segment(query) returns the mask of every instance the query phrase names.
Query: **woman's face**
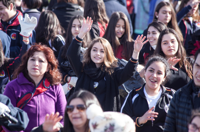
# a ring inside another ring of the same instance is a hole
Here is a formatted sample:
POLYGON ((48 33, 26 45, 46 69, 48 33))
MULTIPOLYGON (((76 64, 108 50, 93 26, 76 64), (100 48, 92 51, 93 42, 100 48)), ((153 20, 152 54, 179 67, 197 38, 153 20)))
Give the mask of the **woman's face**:
POLYGON ((178 49, 179 45, 178 47, 178 42, 175 36, 171 33, 163 35, 161 43, 161 48, 167 59, 171 57, 175 57, 177 53, 178 49))
POLYGON ((42 79, 44 75, 47 70, 48 62, 44 53, 42 52, 36 52, 38 51, 34 52, 33 56, 29 57, 27 64, 28 75, 34 80, 34 78, 40 78, 42 79))
POLYGON ((170 21, 172 17, 172 12, 170 7, 168 6, 164 6, 159 10, 158 14, 156 11, 156 15, 158 22, 161 22, 167 25, 170 21))
POLYGON ((119 19, 115 27, 115 33, 118 38, 121 38, 125 32, 125 23, 123 19, 119 19))
POLYGON ((87 121, 86 110, 78 110, 76 106, 79 105, 85 105, 82 99, 78 98, 76 98, 72 100, 71 101, 69 105, 69 106, 73 105, 71 106, 75 106, 73 111, 71 112, 69 112, 67 113, 71 122, 73 126, 73 127, 80 128, 85 127, 87 121))
POLYGON ((188 128, 188 132, 200 132, 200 117, 198 116, 194 117, 194 118, 191 123, 190 123, 188 128))
POLYGON ((74 21, 73 21, 71 30, 73 37, 75 37, 79 34, 81 26, 81 24, 78 19, 74 19, 74 21))
POLYGON ((146 70, 144 75, 146 82, 145 88, 146 88, 150 90, 155 90, 160 88, 160 86, 165 79, 165 69, 166 67, 162 62, 158 61, 154 61, 146 70))
POLYGON ((148 28, 147 37, 147 41, 148 39, 151 46, 156 45, 157 45, 158 38, 160 34, 160 33, 155 27, 151 26, 148 28))
POLYGON ((91 59, 96 65, 96 67, 100 67, 104 61, 105 53, 103 45, 99 42, 96 42, 93 46, 90 52, 91 59))
MULTIPOLYGON (((200 4, 195 4, 187 15, 190 16, 191 16, 195 15, 198 9, 199 5, 200 4)), ((192 3, 195 3, 199 1, 200 0, 192 0, 192 3)), ((187 6, 189 3, 190 5, 191 0, 187 3, 188 4, 184 6, 187 6)))

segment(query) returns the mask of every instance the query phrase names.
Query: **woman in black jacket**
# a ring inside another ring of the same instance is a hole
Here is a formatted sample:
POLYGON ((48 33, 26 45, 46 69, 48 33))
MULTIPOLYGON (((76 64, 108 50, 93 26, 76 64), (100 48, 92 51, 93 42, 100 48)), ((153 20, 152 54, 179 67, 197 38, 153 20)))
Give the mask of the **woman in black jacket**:
MULTIPOLYGON (((167 59, 168 60, 173 60, 171 59, 178 60, 176 65, 175 65, 173 69, 170 69, 170 73, 169 77, 164 85, 164 86, 172 88, 176 90, 185 85, 192 79, 192 66, 193 60, 192 60, 186 56, 186 52, 175 30, 169 28, 164 30, 160 33, 160 35, 158 41, 157 46, 155 50, 154 54, 159 55, 167 59)), ((171 64, 172 66, 172 62, 168 62, 171 64)))
MULTIPOLYGON (((69 25, 67 29, 66 35, 65 44, 60 50, 58 57, 59 65, 59 69, 62 74, 63 79, 62 80, 62 84, 66 95, 71 89, 71 88, 75 86, 77 78, 75 73, 74 73, 72 69, 69 61, 68 60, 66 53, 68 49, 68 48, 71 43, 73 39, 74 38, 79 34, 81 26, 82 26, 83 18, 85 17, 79 15, 75 16, 70 20, 69 25), (67 80, 70 76, 71 80, 69 83, 67 80)), ((88 37, 85 37, 83 42, 82 43, 81 52, 83 53, 86 49, 87 47, 87 43, 91 40, 89 40, 89 35, 85 35, 88 37)))
POLYGON ((143 47, 140 53, 139 58, 139 63, 143 65, 145 65, 148 60, 149 57, 153 55, 154 52, 157 45, 158 39, 160 34, 163 30, 167 28, 162 22, 153 22, 149 24, 147 28, 147 40, 148 40, 150 41, 146 43, 143 47))
POLYGON ((84 54, 82 63, 80 60, 80 52, 81 44, 82 40, 87 32, 89 32, 91 28, 92 22, 91 18, 86 20, 84 18, 82 27, 81 27, 79 35, 74 39, 69 47, 67 52, 67 56, 74 71, 78 77, 78 80, 75 87, 75 91, 82 88, 88 90, 96 95, 104 111, 120 111, 120 105, 118 87, 120 85, 129 79, 133 75, 133 71, 135 71, 138 63, 137 59, 140 51, 144 43, 144 39, 142 36, 137 38, 134 46, 134 50, 131 58, 127 64, 124 68, 119 68, 117 65, 117 60, 114 55, 112 48, 110 44, 106 39, 102 38, 97 38, 93 40, 88 48, 84 54))
POLYGON ((59 21, 54 12, 50 11, 51 10, 47 10, 43 12, 42 12, 40 16, 39 21, 36 28, 35 27, 36 35, 36 43, 41 43, 39 44, 45 45, 49 47, 53 50, 56 57, 57 58, 61 47, 65 44, 65 39, 63 38, 64 32, 65 32, 61 26, 59 21))
POLYGON ((136 124, 136 132, 144 132, 148 131, 157 132, 162 132, 164 127, 165 118, 168 111, 168 107, 173 96, 175 92, 173 91, 169 88, 165 88, 162 84, 166 78, 169 72, 169 66, 167 60, 164 58, 159 56, 155 56, 151 58, 150 58, 145 67, 145 75, 146 84, 145 84, 141 87, 130 92, 125 101, 122 107, 121 112, 126 114, 130 116, 134 121, 136 124))

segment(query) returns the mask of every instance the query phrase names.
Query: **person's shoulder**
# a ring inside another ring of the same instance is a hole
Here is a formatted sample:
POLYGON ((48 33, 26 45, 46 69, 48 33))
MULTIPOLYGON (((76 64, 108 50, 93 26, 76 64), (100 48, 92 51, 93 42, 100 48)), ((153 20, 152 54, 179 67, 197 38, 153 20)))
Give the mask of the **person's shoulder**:
POLYGON ((9 99, 6 95, 0 94, 0 102, 3 102, 1 101, 6 102, 4 101, 8 102, 5 100, 9 100, 9 99))
POLYGON ((174 89, 167 87, 163 87, 165 88, 165 93, 168 95, 174 96, 172 95, 174 95, 176 91, 174 89))
POLYGON ((13 87, 19 84, 17 80, 17 78, 12 80, 5 86, 8 87, 13 87))
POLYGON ((58 90, 62 89, 62 85, 60 83, 58 84, 50 85, 50 87, 49 88, 54 90, 58 90))

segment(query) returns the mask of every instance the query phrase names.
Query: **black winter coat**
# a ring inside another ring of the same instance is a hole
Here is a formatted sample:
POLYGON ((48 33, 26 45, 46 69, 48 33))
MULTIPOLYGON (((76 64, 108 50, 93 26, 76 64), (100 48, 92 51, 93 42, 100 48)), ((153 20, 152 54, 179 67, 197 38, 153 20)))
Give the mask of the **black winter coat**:
POLYGON ((177 13, 177 20, 178 24, 183 36, 184 40, 184 47, 188 55, 189 54, 190 54, 188 50, 189 46, 189 42, 192 38, 192 36, 194 33, 195 32, 198 30, 200 30, 200 22, 194 22, 194 19, 192 25, 189 20, 185 20, 183 19, 192 8, 190 5, 185 7, 181 10, 181 11, 177 13))
MULTIPOLYGON (((140 127, 137 124, 136 127, 136 132, 163 132, 164 126, 165 118, 167 114, 169 105, 172 98, 175 92, 175 91, 169 88, 166 88, 162 86, 161 85, 162 91, 161 95, 155 107, 155 111, 159 113, 157 119, 156 117, 154 122, 153 120, 153 124, 152 126, 152 121, 148 121, 140 127)), ((148 103, 146 97, 144 93, 144 86, 146 85, 143 85, 143 87, 136 89, 130 92, 127 97, 121 109, 121 112, 126 114, 129 115, 136 123, 136 118, 139 117, 143 116, 150 108, 149 109, 148 103)))
POLYGON ((186 85, 177 91, 174 96, 170 104, 169 110, 166 118, 164 132, 188 132, 188 122, 190 118, 191 114, 191 111, 194 109, 200 108, 200 98, 196 98, 195 96, 199 96, 196 93, 199 88, 196 87, 193 80, 186 85))
POLYGON ((29 122, 29 119, 27 113, 22 110, 18 108, 13 106, 10 100, 7 96, 0 94, 0 102, 6 105, 10 109, 10 113, 9 114, 14 117, 18 120, 18 123, 16 124, 9 122, 8 121, 8 120, 4 118, 0 118, 0 126, 2 126, 6 128, 8 130, 13 131, 17 131, 24 130, 27 126, 29 122))
POLYGON ((104 111, 120 111, 121 106, 119 96, 118 86, 119 86, 126 81, 132 76, 134 71, 136 71, 136 68, 138 63, 134 63, 130 61, 127 64, 124 68, 118 68, 120 67, 115 68, 113 73, 111 75, 104 71, 104 75, 101 80, 98 81, 98 85, 95 89, 94 86, 96 81, 87 74, 89 73, 85 72, 85 67, 89 65, 90 65, 92 70, 93 69, 97 67, 95 65, 92 61, 87 65, 83 67, 83 65, 80 59, 80 49, 82 44, 79 38, 75 38, 77 39, 73 39, 73 40, 69 47, 67 52, 67 56, 74 71, 78 77, 78 80, 75 87, 75 91, 79 90, 80 89, 84 89, 89 91, 96 95, 96 96, 100 103, 104 111), (79 41, 75 40, 78 39, 79 41))
POLYGON ((60 2, 58 3, 54 6, 52 10, 56 15, 59 20, 61 25, 65 30, 66 31, 68 27, 69 22, 71 18, 77 15, 83 16, 83 11, 81 11, 81 9, 79 5, 65 2, 60 2))

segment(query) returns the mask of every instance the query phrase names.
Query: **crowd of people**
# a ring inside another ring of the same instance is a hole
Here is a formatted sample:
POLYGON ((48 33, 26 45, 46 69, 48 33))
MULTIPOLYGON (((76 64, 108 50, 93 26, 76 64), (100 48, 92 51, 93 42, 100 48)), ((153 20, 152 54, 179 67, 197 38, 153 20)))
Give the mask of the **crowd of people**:
POLYGON ((0 114, 0 131, 5 132, 15 131, 28 132, 104 132, 145 132, 149 131, 156 132, 193 132, 200 131, 200 34, 200 9, 199 0, 107 0, 50 0, 49 7, 45 7, 45 0, 0 0, 0 114))

